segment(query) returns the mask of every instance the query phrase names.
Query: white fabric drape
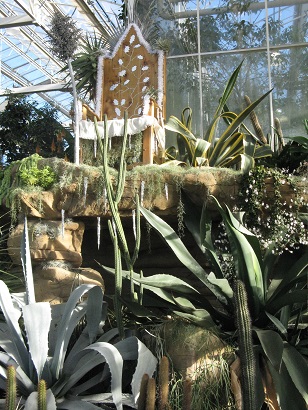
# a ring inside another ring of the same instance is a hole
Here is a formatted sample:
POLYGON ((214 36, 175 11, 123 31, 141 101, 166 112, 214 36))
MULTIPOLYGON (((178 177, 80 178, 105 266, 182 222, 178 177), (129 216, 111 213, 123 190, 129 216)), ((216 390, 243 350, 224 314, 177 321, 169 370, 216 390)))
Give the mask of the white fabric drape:
MULTIPOLYGON (((156 137, 160 146, 164 148, 165 144, 165 135, 164 130, 159 124, 156 118, 152 116, 143 115, 143 116, 127 120, 127 129, 128 135, 134 135, 145 130, 147 127, 153 126, 156 137)), ((93 140, 97 140, 94 123, 91 121, 83 120, 79 122, 80 136, 81 139, 93 140)), ((107 123, 108 129, 108 133, 109 137, 120 136, 124 135, 124 119, 115 119, 113 120, 108 120, 107 123)), ((104 137, 104 122, 100 120, 97 124, 99 133, 102 139, 104 137)))

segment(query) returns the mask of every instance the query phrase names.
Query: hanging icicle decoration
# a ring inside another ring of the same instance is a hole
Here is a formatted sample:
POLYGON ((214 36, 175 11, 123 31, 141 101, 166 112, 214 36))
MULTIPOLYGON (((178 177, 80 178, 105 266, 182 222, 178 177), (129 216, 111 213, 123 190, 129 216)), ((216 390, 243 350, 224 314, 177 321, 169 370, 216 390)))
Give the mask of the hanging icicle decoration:
POLYGON ((132 211, 133 227, 133 231, 135 239, 135 241, 137 236, 136 231, 136 212, 134 208, 132 211))
POLYGON ((104 187, 103 194, 103 206, 104 214, 108 213, 107 212, 107 191, 106 187, 104 187))
POLYGON ((145 181, 141 181, 140 196, 140 202, 143 207, 144 192, 145 188, 145 181))
POLYGON ((165 195, 167 202, 168 200, 169 195, 168 190, 168 185, 169 184, 165 183, 165 188, 164 186, 165 190, 165 195))
POLYGON ((63 209, 61 209, 61 232, 62 238, 64 238, 64 234, 65 222, 65 210, 63 209))
POLYGON ((94 148, 93 146, 94 150, 94 158, 98 157, 97 156, 97 145, 96 132, 94 135, 94 148))
POLYGON ((101 219, 99 215, 97 218, 97 246, 99 250, 100 247, 101 231, 101 219))
POLYGON ((84 186, 83 192, 84 204, 86 201, 86 199, 88 187, 88 178, 86 177, 84 177, 84 186))

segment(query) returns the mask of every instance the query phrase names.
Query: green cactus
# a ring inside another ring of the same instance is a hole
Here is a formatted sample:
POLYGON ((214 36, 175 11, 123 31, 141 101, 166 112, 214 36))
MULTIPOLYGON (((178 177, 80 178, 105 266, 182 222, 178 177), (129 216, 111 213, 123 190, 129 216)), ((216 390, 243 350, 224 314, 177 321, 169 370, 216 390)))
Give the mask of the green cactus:
POLYGON ((6 396, 6 403, 5 401, 6 406, 5 409, 8 410, 15 410, 16 408, 16 398, 17 394, 16 379, 16 371, 14 366, 11 365, 7 367, 7 375, 6 396))
MULTIPOLYGON (((264 134, 262 128, 260 124, 257 116, 254 110, 250 112, 250 119, 253 126, 255 132, 259 139, 265 144, 269 143, 268 142, 267 139, 264 134)), ((250 96, 245 95, 244 97, 247 107, 250 106, 252 102, 251 101, 249 97, 250 96)))
POLYGON ((285 145, 285 143, 281 126, 281 124, 278 118, 274 118, 275 136, 276 134, 277 140, 275 143, 277 146, 277 150, 278 154, 280 153, 285 145))
POLYGON ((139 254, 141 234, 140 225, 140 221, 139 198, 137 192, 135 197, 136 209, 136 238, 134 250, 131 256, 125 235, 118 206, 123 194, 125 183, 126 168, 125 155, 127 136, 127 113, 124 114, 124 132, 117 179, 114 188, 111 176, 109 171, 107 154, 108 152, 108 140, 107 115, 104 116, 104 140, 102 142, 95 119, 95 126, 97 137, 103 160, 103 170, 108 202, 112 216, 112 224, 109 220, 108 225, 111 238, 114 246, 115 264, 115 287, 116 289, 114 302, 115 306, 115 313, 119 330, 120 337, 124 338, 124 332, 121 295, 122 293, 122 271, 121 256, 124 259, 127 269, 130 273, 130 292, 132 300, 140 303, 142 300, 142 287, 139 291, 139 295, 136 294, 133 280, 134 264, 139 254))
POLYGON ((155 410, 156 389, 156 383, 154 378, 149 378, 147 385, 147 390, 146 409, 144 410, 155 410))
POLYGON ((168 405, 169 383, 169 362, 168 357, 164 356, 160 359, 159 370, 159 392, 158 409, 160 410, 164 410, 168 409, 168 405))
POLYGON ((147 392, 147 388, 149 377, 149 375, 148 374, 144 374, 141 381, 140 391, 138 401, 138 410, 145 410, 146 408, 147 392))
POLYGON ((183 399, 182 410, 191 410, 192 400, 192 380, 188 378, 183 381, 183 399))
POLYGON ((47 410, 47 407, 46 384, 45 380, 41 379, 38 384, 38 410, 47 410))
POLYGON ((239 354, 241 362, 241 380, 243 403, 243 410, 257 410, 256 401, 256 368, 252 336, 251 320, 248 305, 247 295, 244 283, 241 281, 236 279, 234 285, 234 300, 236 320, 238 335, 239 354))

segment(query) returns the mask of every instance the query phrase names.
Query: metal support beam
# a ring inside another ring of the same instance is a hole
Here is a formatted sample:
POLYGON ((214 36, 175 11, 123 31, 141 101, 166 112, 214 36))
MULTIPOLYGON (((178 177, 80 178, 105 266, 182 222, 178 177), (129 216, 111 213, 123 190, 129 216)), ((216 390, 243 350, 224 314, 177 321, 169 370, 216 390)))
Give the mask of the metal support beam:
POLYGON ((30 86, 18 87, 10 89, 0 90, 0 96, 7 96, 15 94, 29 94, 45 92, 58 91, 62 91, 69 92, 71 91, 71 87, 70 87, 65 83, 57 83, 55 84, 50 84, 34 85, 30 86))
POLYGON ((0 18, 0 29, 8 28, 17 27, 28 25, 35 24, 35 20, 34 20, 30 17, 27 15, 21 15, 19 16, 12 16, 8 17, 0 18))
MULTIPOLYGON (((169 13, 165 9, 163 0, 158 0, 158 9, 159 15, 163 18, 167 20, 179 19, 183 18, 196 17, 197 15, 197 10, 186 10, 177 12, 169 13)), ((226 13, 239 13, 240 11, 238 6, 234 5, 234 7, 224 7, 208 8, 200 9, 199 14, 200 16, 209 15, 214 15, 226 13)), ((307 3, 307 0, 273 0, 268 3, 268 8, 281 7, 285 7, 295 5, 303 4, 307 3)), ((248 8, 248 11, 255 11, 264 10, 265 6, 265 2, 251 2, 248 8)), ((180 0, 172 0, 172 3, 180 3, 180 0)))
POLYGON ((63 83, 53 84, 43 84, 43 83, 38 86, 33 86, 23 78, 16 73, 12 71, 9 67, 2 63, 2 73, 9 78, 11 78, 14 82, 22 85, 23 86, 10 89, 0 90, 0 96, 4 96, 33 93, 37 93, 41 98, 49 103, 53 106, 57 108, 60 112, 68 118, 71 119, 71 115, 69 110, 64 107, 55 100, 43 92, 53 91, 57 91, 70 92, 71 90, 68 85, 63 83))

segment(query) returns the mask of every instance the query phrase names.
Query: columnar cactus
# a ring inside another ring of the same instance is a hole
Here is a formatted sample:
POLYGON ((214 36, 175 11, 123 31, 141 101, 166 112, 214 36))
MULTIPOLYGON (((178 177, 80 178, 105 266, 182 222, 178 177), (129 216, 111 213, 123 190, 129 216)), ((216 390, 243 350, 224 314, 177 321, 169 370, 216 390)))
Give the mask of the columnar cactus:
POLYGON ((238 335, 239 354, 241 362, 241 379, 243 403, 243 410, 256 410, 256 369, 254 352, 253 347, 251 321, 246 292, 244 283, 236 278, 234 286, 234 300, 236 320, 238 335))
POLYGON ((16 408, 16 397, 17 393, 16 382, 16 371, 14 367, 15 366, 10 365, 7 369, 7 375, 6 396, 6 405, 5 409, 8 410, 15 410, 16 408))

